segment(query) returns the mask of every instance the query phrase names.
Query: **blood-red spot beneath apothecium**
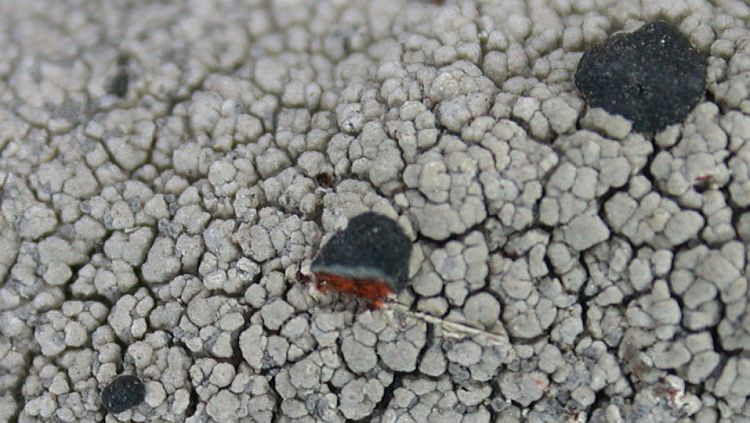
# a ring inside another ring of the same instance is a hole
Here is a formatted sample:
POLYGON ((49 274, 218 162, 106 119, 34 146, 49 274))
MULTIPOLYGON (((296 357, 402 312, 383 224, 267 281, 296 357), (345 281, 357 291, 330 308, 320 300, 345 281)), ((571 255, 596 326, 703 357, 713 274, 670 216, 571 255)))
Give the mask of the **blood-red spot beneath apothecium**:
POLYGON ((329 273, 319 272, 314 274, 316 278, 316 287, 322 294, 333 290, 337 292, 356 296, 368 300, 374 308, 382 308, 386 299, 393 294, 393 290, 386 282, 374 280, 368 280, 352 279, 329 273))

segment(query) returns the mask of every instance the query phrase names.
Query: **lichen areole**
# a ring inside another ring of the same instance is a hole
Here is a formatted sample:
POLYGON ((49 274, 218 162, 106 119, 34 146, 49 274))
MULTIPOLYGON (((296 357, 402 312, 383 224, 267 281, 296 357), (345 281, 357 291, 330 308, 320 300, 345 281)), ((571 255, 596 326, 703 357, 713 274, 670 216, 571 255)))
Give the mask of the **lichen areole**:
POLYGON ((384 305, 384 301, 388 296, 401 290, 406 284, 412 244, 399 224, 394 220, 383 215, 371 212, 366 212, 351 219, 345 230, 337 232, 323 247, 311 265, 311 271, 315 274, 317 288, 322 292, 332 290, 357 296, 369 300, 374 307, 379 308, 384 305))
POLYGON ((612 114, 619 114, 631 120, 636 131, 657 132, 669 125, 682 122, 703 97, 706 89, 707 62, 705 57, 698 52, 684 35, 668 23, 660 21, 645 25, 634 32, 614 35, 604 42, 585 53, 579 63, 575 76, 575 85, 585 98, 590 107, 600 107, 612 114))
POLYGON ((103 407, 109 412, 116 414, 123 412, 140 404, 145 400, 145 386, 141 380, 137 377, 132 375, 123 375, 117 377, 108 385, 103 389, 101 397, 103 407))

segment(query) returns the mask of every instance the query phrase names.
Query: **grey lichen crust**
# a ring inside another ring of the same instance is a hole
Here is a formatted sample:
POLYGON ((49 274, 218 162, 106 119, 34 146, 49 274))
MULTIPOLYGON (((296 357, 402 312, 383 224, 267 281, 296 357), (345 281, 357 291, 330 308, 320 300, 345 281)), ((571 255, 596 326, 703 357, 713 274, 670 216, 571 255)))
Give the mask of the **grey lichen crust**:
POLYGON ((0 421, 341 422, 506 422, 730 422, 750 420, 750 289, 750 84, 750 7, 743 0, 589 1, 241 1, 194 2, 9 0, 0 3, 0 421), (670 22, 707 58, 705 98, 683 119, 654 134, 639 133, 629 119, 587 106, 573 81, 582 54, 618 31, 631 32, 657 19, 670 22), (320 245, 367 210, 393 217, 413 244, 404 287, 395 300, 407 309, 368 310, 345 296, 321 295, 304 282, 320 245), (136 376, 146 390, 141 402, 116 414, 102 407, 105 388, 122 375, 136 376), (457 332, 437 319, 470 325, 473 331, 457 332))

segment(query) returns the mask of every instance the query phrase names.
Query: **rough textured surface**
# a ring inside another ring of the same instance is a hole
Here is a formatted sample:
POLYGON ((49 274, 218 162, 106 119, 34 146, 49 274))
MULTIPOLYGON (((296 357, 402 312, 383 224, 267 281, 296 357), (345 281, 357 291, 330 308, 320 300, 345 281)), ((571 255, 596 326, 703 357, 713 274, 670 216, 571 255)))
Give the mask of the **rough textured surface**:
POLYGON ((750 8, 744 0, 367 1, 289 0, 154 1, 0 0, 0 422, 404 422, 743 422, 750 419, 750 316, 748 278, 750 271, 750 8), (668 21, 706 56, 706 94, 684 120, 652 134, 619 115, 587 106, 573 79, 583 55, 618 32, 630 33, 658 19, 668 21), (321 295, 306 280, 319 249, 355 216, 369 211, 394 218, 413 247, 397 302, 421 318, 396 307, 374 310, 345 296, 321 295), (122 374, 138 376, 146 390, 142 403, 117 415, 102 408, 104 388, 122 374))
POLYGON ((615 35, 600 45, 593 48, 582 57, 575 75, 575 84, 585 97, 590 107, 601 107, 613 114, 622 115, 631 120, 635 129, 639 131, 658 131, 671 124, 681 123, 702 98, 706 87, 706 59, 692 46, 687 38, 667 22, 660 21, 647 24, 633 32, 615 35))

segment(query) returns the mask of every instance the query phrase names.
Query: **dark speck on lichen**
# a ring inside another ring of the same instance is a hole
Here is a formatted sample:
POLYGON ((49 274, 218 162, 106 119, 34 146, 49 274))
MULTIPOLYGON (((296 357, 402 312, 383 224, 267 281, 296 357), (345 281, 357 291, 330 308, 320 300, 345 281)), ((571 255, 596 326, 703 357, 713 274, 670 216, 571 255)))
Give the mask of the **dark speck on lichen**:
POLYGON ((332 185, 333 181, 333 177, 330 173, 324 172, 322 172, 315 176, 316 183, 321 187, 326 188, 330 188, 332 185))
POLYGON ((615 35, 583 55, 575 75, 575 85, 585 98, 590 107, 600 107, 613 114, 619 114, 631 120, 636 131, 656 132, 669 125, 681 122, 700 101, 705 93, 707 64, 705 57, 694 48, 686 37, 670 24, 662 21, 648 24, 633 32, 615 35))
POLYGON ((128 90, 129 80, 130 78, 127 70, 124 68, 120 69, 113 79, 111 83, 111 87, 110 92, 120 98, 124 98, 127 94, 128 90))

